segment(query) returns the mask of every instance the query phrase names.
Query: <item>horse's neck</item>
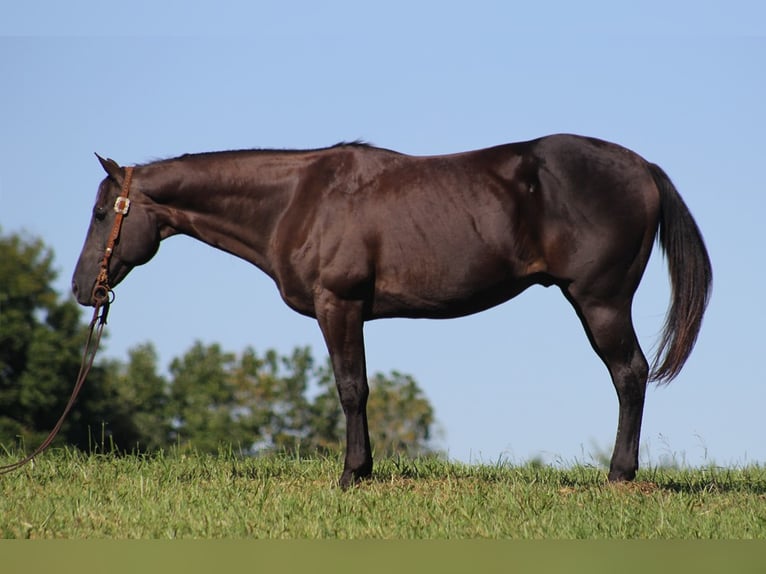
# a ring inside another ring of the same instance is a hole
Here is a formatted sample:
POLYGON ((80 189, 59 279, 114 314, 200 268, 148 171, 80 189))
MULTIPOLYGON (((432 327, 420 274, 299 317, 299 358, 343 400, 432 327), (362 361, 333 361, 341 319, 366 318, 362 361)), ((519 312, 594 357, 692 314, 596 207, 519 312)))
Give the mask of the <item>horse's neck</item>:
POLYGON ((173 161, 149 171, 148 194, 158 206, 158 220, 163 238, 177 234, 185 234, 251 262, 270 274, 269 243, 275 226, 300 181, 301 163, 294 161, 281 161, 277 158, 255 155, 251 157, 241 158, 223 156, 219 159, 202 158, 196 161, 188 159, 173 161))

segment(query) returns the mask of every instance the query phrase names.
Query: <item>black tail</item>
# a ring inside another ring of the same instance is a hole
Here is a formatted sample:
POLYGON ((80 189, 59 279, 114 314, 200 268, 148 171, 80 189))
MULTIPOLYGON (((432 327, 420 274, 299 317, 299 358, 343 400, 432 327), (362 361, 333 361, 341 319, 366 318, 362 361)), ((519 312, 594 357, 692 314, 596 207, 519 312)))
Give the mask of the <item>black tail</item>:
POLYGON ((660 192, 661 204, 659 231, 659 242, 666 255, 671 282, 672 299, 649 379, 666 384, 677 376, 694 347, 701 325, 712 287, 712 270, 710 260, 701 234, 692 216, 677 190, 665 172, 656 164, 649 164, 649 169, 660 192))

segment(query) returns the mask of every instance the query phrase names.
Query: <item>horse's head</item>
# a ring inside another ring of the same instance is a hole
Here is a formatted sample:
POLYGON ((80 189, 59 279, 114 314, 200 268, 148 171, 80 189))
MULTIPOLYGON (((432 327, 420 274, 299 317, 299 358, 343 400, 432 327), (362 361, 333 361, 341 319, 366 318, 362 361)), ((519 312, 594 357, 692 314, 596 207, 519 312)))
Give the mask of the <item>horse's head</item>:
POLYGON ((108 287, 114 287, 136 266, 145 263, 151 259, 159 247, 160 235, 157 223, 135 178, 130 185, 130 205, 118 200, 125 184, 126 170, 111 159, 106 160, 97 156, 108 176, 100 184, 90 224, 80 256, 75 269, 72 281, 73 294, 81 305, 96 305, 95 289, 102 266, 102 262, 106 261, 106 280, 108 287), (108 258, 104 258, 109 238, 116 226, 119 232, 108 258), (119 211, 123 212, 121 225, 114 226, 119 211))

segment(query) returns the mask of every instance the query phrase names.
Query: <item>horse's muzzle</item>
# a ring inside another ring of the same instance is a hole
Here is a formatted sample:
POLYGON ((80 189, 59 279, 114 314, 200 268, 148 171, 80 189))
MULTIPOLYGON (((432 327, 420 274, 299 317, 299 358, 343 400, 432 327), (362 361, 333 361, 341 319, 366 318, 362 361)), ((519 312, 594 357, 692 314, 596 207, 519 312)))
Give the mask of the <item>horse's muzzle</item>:
POLYGON ((75 298, 80 305, 93 307, 96 303, 96 292, 100 289, 104 290, 104 294, 98 293, 102 297, 108 296, 108 290, 100 286, 96 286, 92 291, 82 290, 76 280, 72 280, 72 292, 75 298))

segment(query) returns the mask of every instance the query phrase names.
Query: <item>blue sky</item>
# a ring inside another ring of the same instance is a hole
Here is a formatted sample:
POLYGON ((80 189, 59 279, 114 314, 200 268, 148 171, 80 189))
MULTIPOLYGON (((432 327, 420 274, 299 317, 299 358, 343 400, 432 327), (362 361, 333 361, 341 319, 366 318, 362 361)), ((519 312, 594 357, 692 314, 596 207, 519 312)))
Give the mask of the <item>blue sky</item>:
MULTIPOLYGON (((669 386, 649 390, 642 437, 642 462, 672 457, 689 464, 766 462, 762 414, 766 399, 766 369, 763 359, 764 282, 763 228, 766 113, 766 8, 758 2, 644 2, 424 3, 388 2, 372 9, 361 3, 136 2, 119 9, 92 2, 26 4, 0 7, 0 225, 5 233, 24 230, 43 239, 55 249, 59 291, 66 293, 102 172, 93 151, 127 164, 198 151, 258 147, 308 148, 357 138, 412 154, 448 153, 561 132, 582 133, 622 143, 662 166, 674 180, 702 229, 715 269, 714 293, 698 344, 680 377, 669 386)), ((536 287, 498 308, 467 318, 449 321, 388 320, 369 323, 366 328, 369 371, 399 370, 413 375, 432 402, 444 433, 441 444, 452 457, 468 461, 524 460, 536 456, 555 462, 589 462, 595 452, 612 450, 618 406, 608 374, 591 349, 575 315, 558 290, 536 287)), ((128 348, 151 339, 159 350, 164 366, 199 339, 237 352, 250 345, 287 352, 297 345, 311 345, 319 357, 325 353, 316 322, 289 311, 266 276, 246 263, 187 238, 171 238, 149 264, 135 270, 117 290, 117 301, 111 312, 106 354, 124 359, 128 348)), ((656 250, 633 305, 637 331, 648 355, 662 326, 670 292, 664 262, 656 250)))

